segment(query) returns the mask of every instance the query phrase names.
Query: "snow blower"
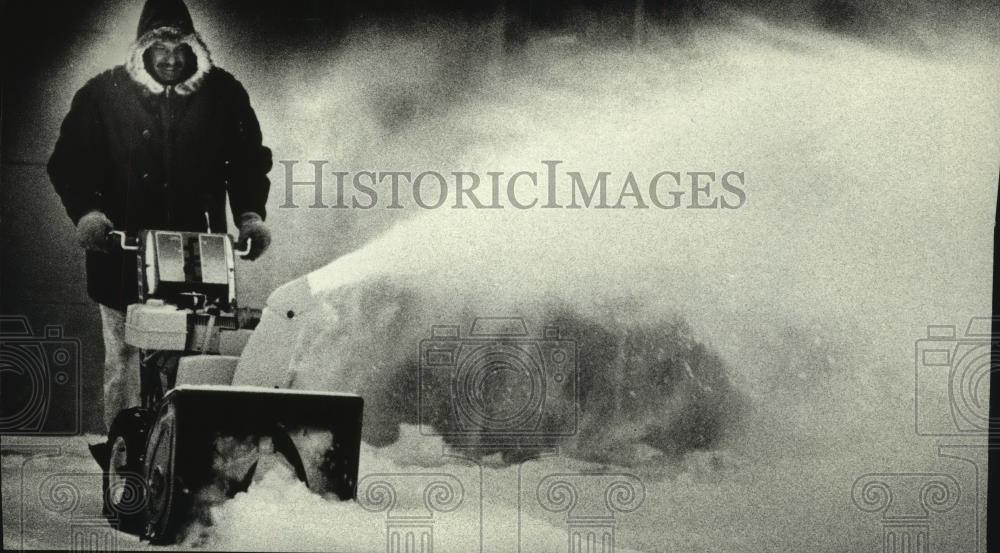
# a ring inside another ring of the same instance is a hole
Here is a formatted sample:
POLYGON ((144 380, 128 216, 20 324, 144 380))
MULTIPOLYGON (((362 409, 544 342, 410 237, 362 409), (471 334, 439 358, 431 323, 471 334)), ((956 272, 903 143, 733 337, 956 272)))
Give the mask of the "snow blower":
POLYGON ((177 542, 191 522, 212 524, 206 506, 248 489, 260 462, 285 462, 312 491, 344 500, 353 499, 356 493, 363 401, 357 395, 273 387, 267 382, 260 386, 232 385, 242 350, 260 317, 261 311, 237 306, 235 256, 240 254, 229 235, 148 230, 131 239, 120 232, 111 233, 124 250, 136 253, 140 302, 127 307, 125 341, 140 350, 141 406, 124 410, 116 416, 108 435, 109 459, 103 477, 104 513, 113 526, 162 545, 177 542))

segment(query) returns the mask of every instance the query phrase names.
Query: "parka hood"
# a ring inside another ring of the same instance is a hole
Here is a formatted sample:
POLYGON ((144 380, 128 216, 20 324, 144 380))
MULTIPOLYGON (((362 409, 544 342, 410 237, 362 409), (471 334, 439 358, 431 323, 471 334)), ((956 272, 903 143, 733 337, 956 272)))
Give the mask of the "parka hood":
POLYGON ((140 15, 137 31, 136 38, 140 39, 146 34, 161 28, 170 27, 177 29, 181 33, 185 35, 194 33, 194 27, 190 12, 182 0, 147 0, 140 15))
POLYGON ((197 91, 214 65, 207 47, 194 28, 190 14, 183 0, 147 0, 142 12, 137 29, 137 38, 130 49, 130 53, 125 67, 131 79, 151 94, 160 94, 167 88, 151 75, 145 64, 145 52, 158 41, 167 40, 189 45, 195 57, 195 69, 188 78, 173 87, 178 95, 188 95, 197 91))

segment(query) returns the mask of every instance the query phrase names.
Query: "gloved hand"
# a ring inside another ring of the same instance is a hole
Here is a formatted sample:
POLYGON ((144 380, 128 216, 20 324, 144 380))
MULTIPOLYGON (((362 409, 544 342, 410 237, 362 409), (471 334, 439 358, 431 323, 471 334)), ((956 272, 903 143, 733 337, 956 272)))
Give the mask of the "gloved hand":
POLYGON ((248 212, 241 215, 238 223, 239 231, 238 242, 238 247, 242 249, 246 247, 246 243, 249 238, 250 242, 250 252, 244 258, 252 261, 256 259, 266 251, 271 242, 271 233, 264 223, 261 217, 256 213, 252 212, 248 212))
POLYGON ((78 241, 81 247, 89 251, 108 252, 108 233, 112 231, 114 227, 112 223, 103 212, 94 210, 81 217, 77 225, 77 231, 78 241))

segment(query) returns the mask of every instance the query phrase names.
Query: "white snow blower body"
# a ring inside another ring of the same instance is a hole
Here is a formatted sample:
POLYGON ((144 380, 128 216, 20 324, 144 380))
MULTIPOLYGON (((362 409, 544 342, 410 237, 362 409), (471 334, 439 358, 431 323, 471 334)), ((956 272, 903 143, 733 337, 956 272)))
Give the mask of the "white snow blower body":
MULTIPOLYGON (((238 377, 242 351, 263 312, 238 306, 236 291, 236 254, 230 235, 147 230, 131 240, 121 233, 112 233, 123 249, 136 252, 140 302, 127 307, 125 342, 140 349, 142 406, 121 411, 113 422, 108 441, 110 456, 104 479, 105 516, 119 529, 140 535, 155 543, 175 543, 192 520, 211 525, 207 510, 198 507, 206 501, 224 499, 248 488, 260 461, 279 455, 314 492, 350 501, 356 494, 363 402, 358 395, 288 389, 275 382, 286 367, 276 367, 265 383, 238 377)), ((262 374, 258 366, 250 374, 262 374)))

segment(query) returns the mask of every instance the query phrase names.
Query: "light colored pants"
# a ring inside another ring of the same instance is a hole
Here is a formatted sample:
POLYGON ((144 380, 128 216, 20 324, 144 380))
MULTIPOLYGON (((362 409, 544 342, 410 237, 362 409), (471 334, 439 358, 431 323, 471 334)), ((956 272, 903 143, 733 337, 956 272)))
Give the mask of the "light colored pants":
POLYGON ((141 405, 140 390, 140 351, 125 342, 125 313, 100 304, 105 352, 103 387, 104 391, 104 420, 108 431, 117 413, 127 408, 141 405))

